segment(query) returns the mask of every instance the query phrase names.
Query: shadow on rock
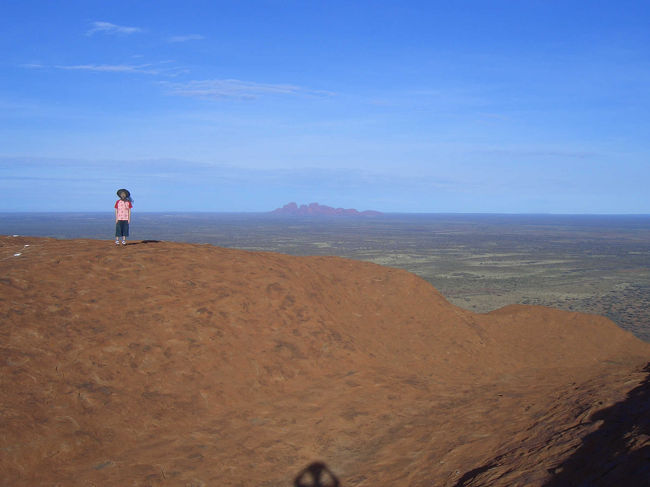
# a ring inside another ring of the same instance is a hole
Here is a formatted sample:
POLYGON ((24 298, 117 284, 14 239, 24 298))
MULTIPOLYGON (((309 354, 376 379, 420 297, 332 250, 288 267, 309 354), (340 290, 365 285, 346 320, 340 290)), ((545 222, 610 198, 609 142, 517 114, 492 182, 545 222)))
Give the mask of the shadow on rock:
POLYGON ((294 487, 340 487, 340 483, 338 479, 329 469, 324 463, 318 462, 314 462, 307 467, 301 472, 297 476, 294 481, 294 487))
POLYGON ((143 241, 135 242, 131 242, 127 243, 127 247, 128 246, 143 244, 148 244, 159 243, 162 241, 158 240, 141 240, 143 241))
POLYGON ((643 369, 649 373, 644 382, 629 393, 626 399, 593 415, 590 421, 604 421, 599 429, 586 436, 578 450, 564 462, 552 470, 554 477, 543 487, 590 486, 625 486, 650 487, 650 363, 643 369))
MULTIPOLYGON (((650 487, 650 362, 643 370, 649 373, 643 383, 628 393, 626 399, 609 407, 594 413, 589 420, 593 422, 602 421, 601 426, 595 431, 585 436, 580 447, 566 460, 548 472, 553 476, 542 487, 606 487, 619 486, 650 487)), ((482 466, 466 472, 453 487, 466 487, 474 485, 490 485, 479 480, 485 472, 500 466, 503 455, 482 466)))

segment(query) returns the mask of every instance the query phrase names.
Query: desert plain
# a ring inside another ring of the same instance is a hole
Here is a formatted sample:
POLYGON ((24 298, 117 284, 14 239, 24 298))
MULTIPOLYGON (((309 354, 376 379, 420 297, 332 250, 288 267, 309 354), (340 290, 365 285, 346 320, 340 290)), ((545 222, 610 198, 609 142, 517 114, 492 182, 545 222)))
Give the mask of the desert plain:
POLYGON ((296 256, 191 243, 139 240, 116 248, 110 241, 0 236, 0 301, 2 361, 0 365, 0 486, 160 486, 289 486, 312 461, 324 462, 342 486, 485 486, 648 485, 650 437, 650 345, 602 316, 533 305, 511 305, 482 314, 454 305, 429 282, 406 270, 333 256, 296 256))

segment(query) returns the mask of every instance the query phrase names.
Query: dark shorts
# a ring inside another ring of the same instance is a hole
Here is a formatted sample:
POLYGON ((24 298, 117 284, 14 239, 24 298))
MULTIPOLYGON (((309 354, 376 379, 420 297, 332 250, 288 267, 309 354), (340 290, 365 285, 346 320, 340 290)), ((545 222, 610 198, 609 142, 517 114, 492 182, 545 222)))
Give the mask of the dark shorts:
POLYGON ((116 222, 116 229, 115 236, 118 237, 128 237, 129 235, 129 222, 125 220, 120 220, 116 222))

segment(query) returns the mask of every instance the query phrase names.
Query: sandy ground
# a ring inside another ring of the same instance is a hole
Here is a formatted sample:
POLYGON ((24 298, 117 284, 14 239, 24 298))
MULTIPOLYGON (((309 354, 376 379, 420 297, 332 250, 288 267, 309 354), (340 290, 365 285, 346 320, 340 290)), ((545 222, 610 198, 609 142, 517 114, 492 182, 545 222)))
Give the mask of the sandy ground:
POLYGON ((106 241, 0 237, 0 348, 0 486, 267 486, 292 485, 295 477, 312 461, 324 461, 343 486, 497 486, 624 485, 647 486, 650 443, 650 346, 601 317, 534 306, 513 306, 478 315, 452 305, 425 281, 405 271, 333 257, 299 257, 166 242, 135 242, 123 248, 106 241))

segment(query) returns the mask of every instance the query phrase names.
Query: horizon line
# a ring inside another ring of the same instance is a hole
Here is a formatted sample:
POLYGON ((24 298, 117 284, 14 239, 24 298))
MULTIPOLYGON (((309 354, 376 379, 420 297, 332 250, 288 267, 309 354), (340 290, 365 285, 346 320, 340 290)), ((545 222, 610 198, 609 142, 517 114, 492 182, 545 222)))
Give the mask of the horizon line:
MULTIPOLYGON (((277 218, 287 217, 292 218, 374 218, 391 215, 444 215, 501 216, 646 216, 650 217, 650 213, 589 213, 583 212, 579 213, 573 212, 463 212, 441 211, 391 211, 369 210, 359 210, 360 212, 367 211, 374 211, 380 214, 374 216, 352 215, 297 215, 273 214, 274 210, 257 211, 193 210, 180 211, 176 210, 137 211, 138 214, 216 214, 267 215, 277 218)), ((69 211, 61 210, 0 210, 0 214, 68 214, 72 215, 95 214, 113 214, 110 210, 69 211)))

